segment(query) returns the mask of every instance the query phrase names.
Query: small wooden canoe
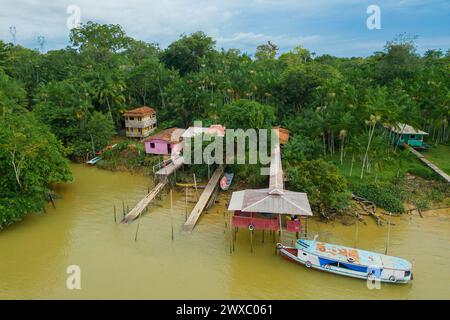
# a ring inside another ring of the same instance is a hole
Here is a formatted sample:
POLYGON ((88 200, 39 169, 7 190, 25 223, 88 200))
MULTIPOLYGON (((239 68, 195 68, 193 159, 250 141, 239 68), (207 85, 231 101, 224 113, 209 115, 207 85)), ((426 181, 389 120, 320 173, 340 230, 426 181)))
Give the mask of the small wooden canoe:
POLYGON ((86 162, 88 165, 94 165, 99 161, 101 160, 101 156, 98 156, 86 162))
POLYGON ((220 181, 220 186, 223 191, 224 191, 228 190, 232 182, 234 175, 234 173, 225 173, 221 180, 220 181))

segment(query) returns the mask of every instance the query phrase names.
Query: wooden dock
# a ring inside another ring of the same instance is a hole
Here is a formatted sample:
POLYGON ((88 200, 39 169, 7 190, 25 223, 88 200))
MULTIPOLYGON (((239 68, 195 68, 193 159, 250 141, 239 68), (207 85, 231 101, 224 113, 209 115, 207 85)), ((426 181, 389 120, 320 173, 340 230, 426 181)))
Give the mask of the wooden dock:
POLYGON ((415 155, 424 163, 435 172, 445 180, 448 182, 446 183, 450 183, 450 176, 443 171, 438 167, 427 159, 419 152, 413 148, 408 146, 408 149, 415 155))
POLYGON ((132 221, 138 217, 147 207, 151 202, 163 189, 166 184, 166 182, 160 182, 151 190, 152 191, 148 194, 140 201, 138 203, 128 214, 127 213, 121 222, 122 223, 128 223, 132 221))
POLYGON ((187 220, 183 226, 183 231, 192 231, 196 224, 201 214, 205 208, 208 203, 208 201, 218 186, 218 184, 223 173, 223 167, 221 166, 215 170, 208 183, 192 211, 191 212, 187 220))
POLYGON ((183 157, 179 157, 174 160, 171 163, 155 172, 156 175, 159 176, 167 177, 172 174, 177 170, 183 165, 184 161, 183 157))

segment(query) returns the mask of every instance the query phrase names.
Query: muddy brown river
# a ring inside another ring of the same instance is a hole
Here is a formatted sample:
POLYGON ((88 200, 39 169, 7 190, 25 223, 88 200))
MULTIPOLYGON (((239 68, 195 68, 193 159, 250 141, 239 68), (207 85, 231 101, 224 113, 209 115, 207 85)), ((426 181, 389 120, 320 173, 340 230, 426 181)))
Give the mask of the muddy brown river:
MULTIPOLYGON (((135 299, 355 299, 450 299, 450 212, 444 210, 430 214, 424 213, 424 217, 406 215, 392 220, 389 254, 401 257, 413 262, 414 280, 408 285, 382 284, 380 289, 369 290, 365 281, 324 273, 293 264, 275 255, 275 244, 267 234, 263 244, 261 231, 254 232, 254 252, 250 253, 250 236, 247 230, 238 231, 234 252, 230 255, 230 233, 226 226, 227 218, 225 203, 231 193, 222 193, 217 204, 208 213, 203 214, 192 234, 182 232, 181 227, 185 220, 184 192, 174 192, 174 210, 170 211, 170 197, 166 195, 150 207, 139 223, 138 240, 134 241, 138 222, 127 225, 115 224, 113 206, 116 204, 118 219, 122 216, 122 199, 131 207, 142 198, 152 184, 149 178, 125 173, 114 173, 80 165, 72 165, 75 182, 58 186, 55 190, 61 198, 56 201, 56 210, 49 204, 46 214, 32 214, 20 222, 0 232, 0 299, 58 299, 105 299, 112 298, 135 299), (81 271, 81 290, 70 290, 66 288, 67 268, 71 265, 78 265, 81 271), (172 225, 175 233, 172 241, 172 225)), ((313 220, 309 224, 309 235, 319 234, 320 240, 384 253, 386 245, 387 226, 379 227, 371 218, 366 218, 367 225, 347 226, 337 223, 325 223, 313 220)), ((282 240, 288 243, 295 238, 286 234, 282 240)), ((189 203, 189 210, 195 204, 189 203)))

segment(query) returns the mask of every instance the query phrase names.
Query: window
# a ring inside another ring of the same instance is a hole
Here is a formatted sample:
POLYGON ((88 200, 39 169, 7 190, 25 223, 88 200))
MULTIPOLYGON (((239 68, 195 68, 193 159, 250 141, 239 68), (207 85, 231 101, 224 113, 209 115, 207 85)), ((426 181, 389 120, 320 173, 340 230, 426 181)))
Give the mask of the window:
POLYGON ((143 119, 140 117, 138 117, 138 121, 141 121, 143 119))
POLYGON ((150 144, 150 148, 154 149, 155 147, 155 143, 151 142, 150 144))
POLYGON ((129 117, 129 120, 132 121, 134 120, 134 117, 129 117))
POLYGON ((414 139, 412 140, 416 139, 416 136, 415 135, 410 135, 410 139, 414 139))

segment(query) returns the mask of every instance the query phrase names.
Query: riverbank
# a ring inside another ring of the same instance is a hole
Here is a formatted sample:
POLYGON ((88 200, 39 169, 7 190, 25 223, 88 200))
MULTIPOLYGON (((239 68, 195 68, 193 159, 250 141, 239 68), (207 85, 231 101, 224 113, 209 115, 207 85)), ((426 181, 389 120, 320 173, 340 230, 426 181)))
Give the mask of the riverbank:
MULTIPOLYGON (((183 192, 174 191, 174 207, 170 210, 170 198, 166 195, 151 206, 140 220, 138 238, 134 241, 138 222, 127 225, 114 223, 113 205, 120 209, 122 199, 131 207, 146 194, 150 178, 123 172, 112 172, 82 165, 71 164, 75 179, 74 183, 58 185, 56 192, 62 196, 56 202, 56 210, 48 204, 47 214, 26 216, 22 223, 16 224, 0 233, 0 262, 0 272, 3 276, 0 298, 69 299, 250 299, 445 299, 450 296, 450 274, 441 271, 450 263, 450 253, 447 249, 450 241, 450 211, 441 209, 436 216, 423 212, 424 219, 415 214, 392 217, 391 234, 388 253, 414 262, 414 281, 407 285, 382 284, 381 290, 369 290, 364 281, 311 270, 288 262, 273 253, 275 245, 267 235, 264 242, 260 231, 254 232, 253 245, 254 254, 250 253, 250 233, 241 229, 237 235, 234 253, 230 254, 230 236, 226 223, 229 218, 226 206, 231 192, 220 193, 217 203, 202 217, 192 233, 181 232, 186 210, 183 192), (68 290, 65 285, 67 277, 66 268, 70 265, 78 265, 81 269, 81 290, 68 290), (170 240, 173 225, 174 241, 170 240)), ((384 253, 386 246, 387 226, 378 226, 369 216, 363 224, 347 226, 335 221, 324 222, 315 216, 308 225, 309 236, 319 235, 319 240, 384 253)), ((294 240, 293 236, 284 232, 282 241, 287 244, 294 240)), ((188 211, 195 205, 188 202, 188 211)))

